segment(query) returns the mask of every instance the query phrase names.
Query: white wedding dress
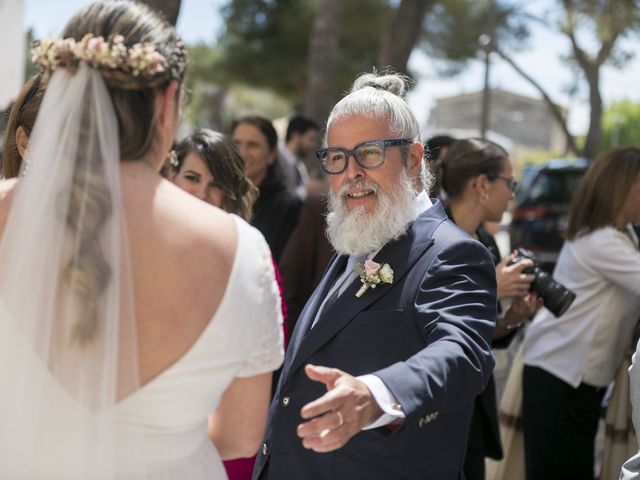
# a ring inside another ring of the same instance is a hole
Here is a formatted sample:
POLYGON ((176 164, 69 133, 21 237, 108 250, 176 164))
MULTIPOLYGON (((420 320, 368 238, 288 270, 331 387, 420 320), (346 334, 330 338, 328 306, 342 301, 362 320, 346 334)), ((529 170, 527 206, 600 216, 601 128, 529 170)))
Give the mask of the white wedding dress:
MULTIPOLYGON (((217 311, 198 339, 187 352, 169 368, 149 382, 118 402, 109 413, 115 420, 115 465, 112 473, 97 471, 90 478, 207 480, 226 479, 226 474, 216 449, 207 437, 207 417, 217 406, 224 391, 235 377, 247 377, 272 371, 282 363, 283 355, 281 305, 270 253, 261 233, 235 216, 238 233, 238 245, 232 269, 223 298, 217 311)), ((47 446, 39 457, 24 461, 24 453, 8 434, 0 435, 0 478, 15 479, 79 478, 71 471, 61 471, 57 460, 66 453, 67 443, 58 438, 48 438, 48 432, 59 432, 64 428, 73 436, 73 424, 67 423, 83 408, 59 386, 50 388, 56 381, 44 363, 25 345, 23 353, 31 356, 32 381, 48 382, 48 392, 60 398, 49 398, 51 405, 56 405, 55 410, 40 416, 48 423, 40 426, 43 441, 47 446)), ((15 353, 15 342, 20 336, 3 307, 0 295, 0 352, 12 341, 15 353)), ((0 353, 0 378, 11 375, 11 362, 2 363, 0 353)), ((6 408, 20 408, 10 404, 10 393, 3 390, 1 403, 6 408)), ((194 288, 198 294, 206 294, 206 285, 194 288)))

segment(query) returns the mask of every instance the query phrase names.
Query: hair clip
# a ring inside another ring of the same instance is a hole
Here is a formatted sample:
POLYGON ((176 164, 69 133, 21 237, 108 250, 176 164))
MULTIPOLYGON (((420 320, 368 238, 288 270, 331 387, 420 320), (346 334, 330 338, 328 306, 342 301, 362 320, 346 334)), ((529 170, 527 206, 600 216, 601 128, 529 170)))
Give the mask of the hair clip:
POLYGON ((175 151, 171 150, 168 154, 166 161, 173 167, 176 169, 178 169, 180 165, 178 157, 175 151))

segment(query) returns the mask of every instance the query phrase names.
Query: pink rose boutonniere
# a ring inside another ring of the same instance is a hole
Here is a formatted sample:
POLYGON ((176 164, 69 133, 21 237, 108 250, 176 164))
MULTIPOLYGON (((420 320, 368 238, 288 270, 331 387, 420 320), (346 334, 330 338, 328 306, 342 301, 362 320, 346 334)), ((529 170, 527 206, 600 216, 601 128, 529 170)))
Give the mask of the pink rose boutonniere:
POLYGON ((361 287, 355 295, 359 298, 370 288, 375 288, 379 284, 391 284, 393 281, 393 277, 394 273, 388 263, 380 264, 371 260, 367 260, 362 264, 357 264, 354 269, 355 273, 359 275, 362 285, 361 287))

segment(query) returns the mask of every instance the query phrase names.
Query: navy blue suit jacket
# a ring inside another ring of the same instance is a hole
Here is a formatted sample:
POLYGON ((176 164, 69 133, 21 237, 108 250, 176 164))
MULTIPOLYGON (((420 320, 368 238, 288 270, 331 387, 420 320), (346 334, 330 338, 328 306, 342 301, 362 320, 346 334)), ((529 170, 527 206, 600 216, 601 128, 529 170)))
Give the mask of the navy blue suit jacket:
POLYGON ((346 261, 346 256, 334 256, 323 279, 303 310, 290 342, 276 393, 270 408, 268 426, 263 445, 256 462, 254 478, 278 480, 342 479, 346 480, 421 479, 447 480, 463 478, 462 469, 471 414, 475 397, 484 389, 494 366, 490 341, 496 315, 495 268, 487 250, 449 221, 440 203, 436 201, 435 205, 422 214, 402 238, 383 247, 373 260, 379 263, 388 263, 394 271, 394 283, 367 290, 361 298, 354 297, 361 284, 357 278, 334 303, 324 309, 316 326, 310 328, 318 308, 346 261), (300 408, 327 392, 325 386, 306 377, 303 366, 308 363, 337 368, 356 376, 371 373, 381 378, 400 404, 407 418, 394 432, 384 427, 359 432, 342 448, 332 453, 318 453, 305 449, 296 433, 297 424, 301 423, 300 408))

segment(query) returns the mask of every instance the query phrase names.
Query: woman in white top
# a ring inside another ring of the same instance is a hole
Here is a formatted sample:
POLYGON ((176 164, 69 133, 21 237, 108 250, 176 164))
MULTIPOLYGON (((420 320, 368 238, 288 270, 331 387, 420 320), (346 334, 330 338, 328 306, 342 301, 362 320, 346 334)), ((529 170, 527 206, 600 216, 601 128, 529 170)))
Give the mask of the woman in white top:
POLYGON ((0 478, 129 479, 226 479, 221 459, 254 455, 264 430, 272 372, 283 360, 280 301, 269 251, 262 235, 243 221, 191 196, 158 175, 177 129, 181 88, 186 62, 186 49, 173 28, 142 4, 117 0, 96 2, 83 7, 68 23, 60 40, 43 40, 33 51, 35 61, 48 77, 47 89, 29 143, 29 169, 22 179, 0 182, 0 406, 0 478))
POLYGON ((631 340, 640 307, 640 255, 637 238, 630 224, 640 220, 640 149, 628 147, 610 150, 594 161, 573 196, 568 218, 567 239, 561 251, 553 278, 577 294, 575 301, 561 317, 557 318, 547 310, 541 310, 528 329, 524 343, 523 418, 527 480, 545 479, 593 478, 594 442, 602 398, 631 340))

